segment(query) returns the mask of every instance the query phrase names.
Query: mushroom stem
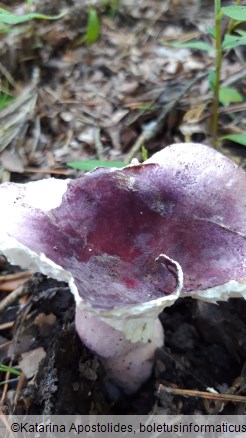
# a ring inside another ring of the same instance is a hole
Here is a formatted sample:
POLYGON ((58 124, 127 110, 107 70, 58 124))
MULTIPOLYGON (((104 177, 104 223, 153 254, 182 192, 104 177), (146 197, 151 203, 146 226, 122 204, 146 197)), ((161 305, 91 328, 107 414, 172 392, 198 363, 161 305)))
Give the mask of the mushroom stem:
POLYGON ((136 320, 131 320, 132 329, 134 330, 134 325, 137 331, 141 328, 144 333, 148 325, 149 338, 142 337, 142 340, 135 342, 128 340, 124 332, 115 328, 110 325, 110 320, 107 322, 98 316, 94 316, 87 311, 80 309, 77 305, 75 322, 77 331, 84 344, 98 355, 113 382, 121 388, 128 394, 134 393, 150 376, 153 368, 154 360, 154 354, 156 349, 163 346, 164 340, 163 328, 158 318, 147 322, 145 318, 139 318, 136 320))
MULTIPOLYGON (((162 299, 120 308, 115 308, 105 312, 105 311, 91 307, 75 294, 77 298, 76 315, 75 323, 77 331, 83 343, 91 350, 97 354, 104 366, 113 382, 123 389, 125 393, 130 394, 135 392, 150 376, 153 368, 154 360, 154 356, 156 349, 162 347, 164 342, 164 335, 163 328, 158 317, 163 307, 163 303, 162 299)), ((183 285, 183 274, 181 266, 175 261, 171 259, 165 254, 161 254, 156 258, 156 262, 164 265, 175 275, 177 284, 176 288, 172 295, 176 297, 181 292, 183 285)))

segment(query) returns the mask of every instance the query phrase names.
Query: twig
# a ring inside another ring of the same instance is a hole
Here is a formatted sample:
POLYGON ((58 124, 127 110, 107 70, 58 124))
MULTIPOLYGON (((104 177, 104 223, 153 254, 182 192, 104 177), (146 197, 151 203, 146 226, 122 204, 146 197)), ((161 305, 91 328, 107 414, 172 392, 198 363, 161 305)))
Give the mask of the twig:
POLYGON ((20 271, 22 272, 18 272, 13 274, 0 275, 0 282, 15 280, 24 278, 28 278, 32 275, 30 271, 20 271))
POLYGON ((237 104, 231 105, 228 107, 224 108, 220 108, 219 113, 220 114, 230 113, 241 112, 246 111, 246 103, 240 103, 242 104, 237 104))
POLYGON ((60 175, 69 176, 69 172, 67 170, 63 169, 53 169, 45 168, 37 169, 39 168, 26 167, 28 168, 24 168, 24 170, 20 173, 32 173, 49 174, 55 174, 60 175))
POLYGON ((15 391, 14 402, 14 409, 15 409, 19 396, 25 384, 27 379, 24 373, 22 373, 18 378, 18 383, 15 391))
POLYGON ((161 384, 160 384, 158 389, 158 393, 164 392, 169 393, 176 395, 195 397, 200 397, 200 398, 213 400, 227 402, 246 403, 246 396, 243 396, 231 394, 224 394, 216 393, 218 394, 202 391, 192 390, 176 388, 167 387, 161 384))
POLYGON ((9 378, 11 379, 1 381, 1 385, 9 384, 10 383, 17 382, 19 381, 19 377, 15 377, 17 378, 9 378))
POLYGON ((4 383, 4 385, 2 395, 0 402, 0 405, 3 405, 8 389, 8 383, 7 383, 10 380, 10 372, 8 372, 10 371, 6 372, 5 376, 5 380, 4 380, 6 383, 4 383))
POLYGON ((144 144, 145 142, 150 140, 156 136, 161 130, 164 122, 166 118, 169 113, 185 95, 195 83, 207 76, 207 73, 203 73, 192 80, 188 83, 175 99, 174 99, 168 104, 164 107, 157 119, 151 128, 146 130, 147 131, 142 132, 132 147, 126 159, 126 163, 130 163, 133 158, 138 152, 144 144))
POLYGON ((244 66, 243 68, 238 71, 230 76, 224 80, 221 84, 222 87, 227 86, 229 86, 233 84, 238 82, 238 81, 242 79, 246 76, 246 71, 244 66))
MULTIPOLYGON (((7 323, 0 324, 0 331, 3 330, 5 330, 13 327, 15 323, 14 321, 9 321, 11 322, 5 322, 7 323)), ((0 348, 2 348, 3 343, 2 345, 1 343, 0 348)))
POLYGON ((2 300, 0 303, 0 313, 1 313, 10 305, 19 298, 25 294, 26 294, 26 287, 23 285, 22 285, 18 287, 12 292, 3 299, 2 300))
POLYGON ((104 150, 103 145, 101 141, 100 136, 101 131, 99 127, 96 127, 95 132, 94 138, 95 142, 95 146, 97 154, 99 160, 102 160, 104 156, 104 150))
POLYGON ((16 90, 20 92, 20 87, 16 81, 15 81, 13 77, 2 63, 0 61, 0 71, 2 74, 7 80, 16 90))

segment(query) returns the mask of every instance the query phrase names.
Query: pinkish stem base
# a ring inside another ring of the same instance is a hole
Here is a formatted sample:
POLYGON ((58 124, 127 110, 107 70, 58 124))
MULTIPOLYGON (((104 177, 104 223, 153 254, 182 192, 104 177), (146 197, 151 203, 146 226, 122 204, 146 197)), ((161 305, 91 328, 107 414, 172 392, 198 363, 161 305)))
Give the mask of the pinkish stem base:
POLYGON ((132 342, 127 340, 123 332, 114 328, 99 318, 77 308, 76 313, 76 328, 79 335, 84 344, 91 350, 98 355, 107 371, 109 376, 125 393, 130 394, 138 390, 143 383, 149 378, 152 372, 154 361, 154 354, 156 349, 163 346, 164 340, 163 328, 158 318, 153 321, 154 328, 152 337, 146 342, 132 342))

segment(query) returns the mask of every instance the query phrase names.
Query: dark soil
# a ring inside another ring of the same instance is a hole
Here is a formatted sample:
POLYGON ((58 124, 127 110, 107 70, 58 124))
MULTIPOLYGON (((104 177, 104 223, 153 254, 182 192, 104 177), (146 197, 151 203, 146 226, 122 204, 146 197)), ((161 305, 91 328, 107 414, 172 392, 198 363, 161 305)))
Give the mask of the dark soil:
MULTIPOLYGON (((4 336, 12 336, 15 341, 15 359, 16 363, 23 352, 42 346, 46 352, 34 379, 28 382, 22 390, 15 408, 15 412, 34 414, 146 414, 152 411, 157 414, 168 414, 219 413, 223 406, 220 402, 206 401, 199 397, 179 396, 165 392, 165 388, 205 391, 210 388, 222 393, 244 393, 245 389, 246 328, 245 319, 246 303, 240 299, 235 299, 215 305, 189 299, 182 299, 159 315, 165 330, 165 346, 156 352, 156 361, 152 377, 134 396, 128 397, 109 382, 99 360, 83 346, 75 331, 74 322, 74 304, 73 297, 66 285, 37 274, 28 282, 33 294, 20 312, 19 306, 9 309, 1 319, 2 324, 16 317, 16 323, 13 333, 8 330, 2 333, 2 342, 4 336), (56 319, 52 325, 42 324, 38 326, 35 322, 40 314, 55 315, 56 319), (31 318, 25 319, 27 308, 31 318)), ((228 403, 223 408, 223 413, 236 414, 243 413, 245 405, 228 403)), ((1 350, 0 361, 8 362, 10 358, 5 350, 1 350)), ((13 411, 13 405, 7 396, 6 412, 13 411)))

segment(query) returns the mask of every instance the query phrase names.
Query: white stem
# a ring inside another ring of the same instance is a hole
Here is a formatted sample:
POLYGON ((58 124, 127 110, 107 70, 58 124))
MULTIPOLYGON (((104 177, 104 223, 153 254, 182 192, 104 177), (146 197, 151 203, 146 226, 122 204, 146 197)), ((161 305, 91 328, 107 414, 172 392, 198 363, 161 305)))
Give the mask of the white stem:
MULTIPOLYGON (((122 307, 114 308, 106 312, 99 309, 91 308, 84 302, 77 303, 76 314, 76 329, 81 339, 86 346, 97 354, 100 358, 112 380, 127 393, 133 393, 150 377, 153 367, 155 350, 163 346, 164 340, 164 335, 163 328, 157 316, 163 308, 163 299, 138 304, 130 306, 126 308, 122 307)), ((174 270, 174 274, 176 278, 177 284, 175 291, 171 295, 175 297, 180 294, 183 284, 183 273, 179 264, 164 254, 160 254, 156 261, 163 264, 170 270, 174 270)))
MULTIPOLYGON (((133 342, 127 339, 124 332, 114 328, 98 316, 95 316, 88 312, 81 310, 77 307, 76 312, 76 329, 81 339, 86 346, 98 355, 101 360, 111 379, 128 394, 133 393, 150 377, 152 371, 154 360, 154 354, 156 349, 163 346, 164 340, 163 328, 158 318, 152 321, 152 336, 146 341, 133 342)), ((137 319, 137 326, 141 322, 137 319)), ((147 323, 142 320, 143 324, 147 323)))

